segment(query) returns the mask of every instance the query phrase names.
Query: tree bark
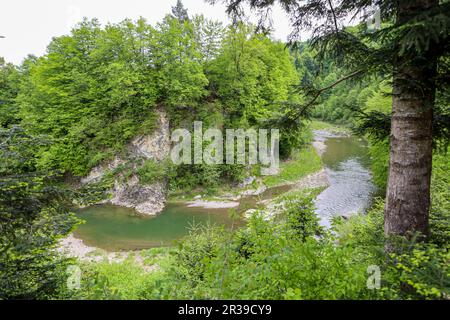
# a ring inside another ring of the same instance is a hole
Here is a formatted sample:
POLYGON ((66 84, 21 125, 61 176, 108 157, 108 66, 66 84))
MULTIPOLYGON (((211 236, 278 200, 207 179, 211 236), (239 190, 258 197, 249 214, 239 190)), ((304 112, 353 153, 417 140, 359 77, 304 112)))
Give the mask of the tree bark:
MULTIPOLYGON (((434 81, 437 65, 437 58, 431 48, 428 52, 415 56, 411 54, 399 55, 394 63, 392 122, 390 141, 390 158, 387 194, 385 209, 385 235, 390 236, 396 235, 409 237, 419 232, 426 237, 429 232, 430 185, 432 166, 432 128, 433 110, 436 90, 434 81)), ((438 0, 399 0, 397 10, 397 23, 404 23, 425 9, 438 5, 438 0)))

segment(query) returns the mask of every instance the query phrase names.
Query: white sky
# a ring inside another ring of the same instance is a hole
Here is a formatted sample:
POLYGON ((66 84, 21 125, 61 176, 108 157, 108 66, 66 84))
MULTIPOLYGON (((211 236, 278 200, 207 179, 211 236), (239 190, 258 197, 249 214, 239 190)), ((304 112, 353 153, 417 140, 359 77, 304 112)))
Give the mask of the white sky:
MULTIPOLYGON (((126 18, 137 19, 141 16, 145 18, 152 24, 162 20, 165 15, 171 12, 171 6, 175 5, 176 0, 73 0, 8 0, 2 2, 0 6, 0 35, 7 38, 0 38, 0 57, 4 57, 6 61, 18 64, 29 54, 40 55, 44 54, 47 46, 53 37, 67 34, 74 25, 84 17, 93 18, 98 18, 101 23, 118 22, 126 18)), ((203 14, 210 19, 219 20, 225 23, 229 22, 224 6, 220 4, 212 6, 201 0, 182 0, 190 15, 203 14)), ((289 21, 285 14, 278 8, 274 8, 273 17, 275 30, 274 37, 285 41, 290 32, 289 21)))

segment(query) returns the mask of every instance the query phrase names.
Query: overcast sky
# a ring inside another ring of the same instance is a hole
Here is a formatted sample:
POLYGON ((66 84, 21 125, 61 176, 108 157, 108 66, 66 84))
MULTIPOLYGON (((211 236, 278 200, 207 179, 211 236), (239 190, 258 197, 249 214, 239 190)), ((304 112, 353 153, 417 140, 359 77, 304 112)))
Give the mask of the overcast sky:
MULTIPOLYGON (((4 57, 6 61, 18 64, 29 54, 40 55, 44 54, 47 46, 53 37, 67 34, 74 25, 84 17, 99 19, 101 23, 112 22, 118 22, 126 18, 136 19, 141 16, 145 18, 152 24, 162 20, 165 15, 171 12, 171 6, 175 5, 176 0, 33 0, 9 0, 1 2, 0 11, 0 36, 6 36, 0 39, 0 57, 4 57)), ((212 6, 201 0, 182 0, 190 15, 203 14, 209 18, 227 23, 229 22, 224 6, 219 4, 212 6)), ((273 15, 275 26, 274 38, 285 40, 290 31, 289 22, 285 14, 279 8, 275 8, 273 15)))

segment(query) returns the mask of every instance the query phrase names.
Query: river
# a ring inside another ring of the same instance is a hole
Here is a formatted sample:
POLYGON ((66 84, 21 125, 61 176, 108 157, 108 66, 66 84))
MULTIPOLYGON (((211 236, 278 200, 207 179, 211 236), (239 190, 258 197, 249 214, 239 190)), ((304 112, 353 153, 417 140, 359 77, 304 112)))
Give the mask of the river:
POLYGON ((316 212, 321 220, 321 224, 329 227, 332 217, 338 215, 347 217, 356 213, 363 213, 370 205, 376 190, 372 180, 372 176, 370 170, 370 158, 366 141, 358 137, 352 136, 341 136, 329 133, 325 131, 315 131, 315 139, 324 142, 326 146, 326 151, 322 154, 322 159, 329 181, 329 187, 322 192, 315 200, 316 212))
MULTIPOLYGON (((173 245, 175 241, 188 234, 194 225, 217 224, 230 228, 238 227, 246 223, 242 218, 232 219, 227 209, 207 209, 196 207, 189 207, 181 203, 169 203, 165 210, 156 217, 143 217, 136 214, 134 210, 125 208, 106 205, 93 206, 80 211, 78 215, 85 223, 79 226, 75 232, 75 237, 82 239, 86 245, 100 248, 110 251, 133 250, 173 245)), ((362 139, 352 136, 339 136, 323 131, 315 131, 316 140, 321 141, 326 145, 326 149, 322 156, 322 160, 329 179, 330 186, 326 189, 316 198, 315 203, 322 225, 329 226, 332 217, 338 215, 346 216, 359 212, 363 212, 370 204, 375 188, 372 182, 369 166, 370 161, 366 142, 362 139)), ((252 206, 258 200, 268 199, 290 190, 291 186, 283 186, 269 189, 258 197, 250 197, 242 200, 238 211, 242 212, 252 206)))

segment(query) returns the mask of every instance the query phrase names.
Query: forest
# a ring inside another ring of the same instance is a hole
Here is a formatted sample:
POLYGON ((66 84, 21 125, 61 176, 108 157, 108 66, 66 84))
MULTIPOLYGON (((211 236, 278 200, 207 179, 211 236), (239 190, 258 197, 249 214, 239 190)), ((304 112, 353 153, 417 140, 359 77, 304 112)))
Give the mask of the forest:
POLYGON ((28 55, 19 65, 0 60, 0 299, 39 300, 236 300, 450 300, 450 159, 449 56, 450 2, 437 0, 391 1, 276 1, 290 16, 293 32, 288 42, 275 40, 265 14, 275 1, 207 0, 210 4, 224 3, 234 20, 229 26, 202 15, 191 15, 179 0, 165 17, 155 25, 141 19, 103 24, 96 19, 85 18, 68 34, 53 38, 43 56, 28 55), (195 121, 202 121, 204 129, 279 129, 280 169, 275 175, 261 176, 260 164, 174 164, 169 160, 170 132, 178 128, 192 130, 195 121), (376 9, 382 12, 378 30, 364 21, 348 25, 340 24, 347 16, 376 9), (243 7, 261 16, 256 24, 246 21, 243 7), (301 28, 313 31, 309 40, 297 39, 301 28))

